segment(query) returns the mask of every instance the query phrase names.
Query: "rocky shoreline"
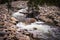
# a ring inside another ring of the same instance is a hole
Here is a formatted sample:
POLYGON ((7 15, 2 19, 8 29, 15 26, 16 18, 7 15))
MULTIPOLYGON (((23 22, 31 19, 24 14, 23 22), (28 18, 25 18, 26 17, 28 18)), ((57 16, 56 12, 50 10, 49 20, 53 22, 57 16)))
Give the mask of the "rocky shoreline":
MULTIPOLYGON (((0 24, 1 25, 0 28, 1 30, 0 30, 0 36, 2 34, 2 35, 5 35, 3 37, 0 37, 1 38, 1 40, 45 40, 45 39, 41 39, 41 38, 33 38, 33 34, 31 34, 31 33, 27 32, 27 30, 22 30, 17 32, 17 30, 18 28, 17 28, 16 24, 17 24, 18 21, 16 18, 12 17, 12 15, 11 14, 19 10, 21 7, 20 7, 20 1, 14 2, 12 3, 12 6, 14 10, 12 11, 11 9, 10 12, 8 13, 8 9, 7 9, 6 5, 2 5, 0 6, 0 15, 1 17, 0 17, 0 24), (15 7, 14 4, 15 4, 15 7), (15 11, 13 12, 13 11, 15 11), (18 32, 20 32, 18 33, 18 32), (15 4, 16 3, 16 4, 15 4), (18 3, 19 3, 19 4, 18 3), (16 7, 17 6, 17 7, 16 7), (17 9, 18 8, 18 9, 17 9), (2 28, 1 28, 2 27, 2 28), (3 33, 3 34, 2 33, 3 33)), ((56 25, 56 27, 60 26, 60 8, 57 7, 55 6, 39 6, 39 8, 40 10, 39 10, 40 14, 36 16, 37 19, 44 21, 45 23, 48 23, 52 25, 56 25)), ((26 3, 24 4, 24 2, 21 2, 23 4, 25 5, 25 7, 28 7, 26 6, 27 4, 26 3), (25 4, 26 4, 26 5, 25 4)), ((59 35, 57 37, 60 37, 60 34, 58 33, 59 35)), ((59 32, 59 30, 57 30, 57 32, 59 32)), ((50 40, 50 39, 46 39, 46 40, 50 40)), ((52 39, 52 40, 56 40, 56 39, 52 39)), ((36 28, 34 28, 35 30, 36 28)), ((59 40, 59 38, 58 39, 59 40)), ((30 20, 29 20, 30 21, 30 20)), ((55 26, 54 26, 55 27, 55 26)), ((59 28, 58 28, 59 29, 59 28)), ((56 31, 56 30, 55 30, 56 31)))

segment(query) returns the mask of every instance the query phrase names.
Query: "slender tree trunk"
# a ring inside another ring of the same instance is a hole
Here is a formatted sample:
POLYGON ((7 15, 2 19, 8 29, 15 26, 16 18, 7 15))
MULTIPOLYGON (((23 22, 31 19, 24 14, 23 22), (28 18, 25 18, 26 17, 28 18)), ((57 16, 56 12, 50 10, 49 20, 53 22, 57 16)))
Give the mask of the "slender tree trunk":
POLYGON ((11 9, 11 4, 12 0, 8 0, 7 2, 8 12, 9 14, 9 10, 11 9))

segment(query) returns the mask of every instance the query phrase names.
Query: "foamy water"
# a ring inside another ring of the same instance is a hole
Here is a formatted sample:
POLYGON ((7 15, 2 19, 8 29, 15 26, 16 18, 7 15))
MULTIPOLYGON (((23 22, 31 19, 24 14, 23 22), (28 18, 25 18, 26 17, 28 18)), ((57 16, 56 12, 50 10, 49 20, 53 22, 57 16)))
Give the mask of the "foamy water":
MULTIPOLYGON (((28 30, 29 33, 32 33, 35 38, 43 38, 43 39, 47 39, 49 38, 54 40, 53 38, 57 38, 58 39, 58 36, 60 37, 59 31, 58 28, 56 28, 52 26, 52 27, 46 24, 44 24, 44 22, 35 22, 28 25, 27 25, 21 22, 16 25, 17 27, 19 27, 19 29, 22 29, 22 30, 25 29, 28 30), (37 30, 34 30, 34 28, 37 28, 37 30), (58 35, 57 36, 55 32, 57 32, 58 35), (53 37, 53 38, 52 37, 53 37)), ((19 30, 18 30, 19 31, 19 30)))
POLYGON ((41 21, 40 23, 38 22, 32 23, 28 25, 27 25, 24 23, 21 22, 16 25, 16 26, 22 29, 33 30, 34 28, 38 28, 36 29, 39 30, 43 32, 47 32, 47 34, 49 29, 50 31, 50 26, 47 25, 43 25, 41 21))

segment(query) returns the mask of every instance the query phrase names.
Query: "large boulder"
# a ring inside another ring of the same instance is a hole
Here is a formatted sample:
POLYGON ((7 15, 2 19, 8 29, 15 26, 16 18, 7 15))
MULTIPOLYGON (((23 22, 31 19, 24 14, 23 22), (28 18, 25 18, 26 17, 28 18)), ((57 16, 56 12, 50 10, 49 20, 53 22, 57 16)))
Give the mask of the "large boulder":
POLYGON ((17 19, 17 20, 22 21, 25 19, 25 15, 21 13, 17 12, 15 13, 14 13, 11 15, 17 19))

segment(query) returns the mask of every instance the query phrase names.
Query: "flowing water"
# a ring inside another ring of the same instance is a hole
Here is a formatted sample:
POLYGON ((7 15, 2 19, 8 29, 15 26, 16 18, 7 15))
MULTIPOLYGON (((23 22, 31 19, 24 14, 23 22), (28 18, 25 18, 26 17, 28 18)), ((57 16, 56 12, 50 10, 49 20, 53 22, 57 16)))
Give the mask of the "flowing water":
POLYGON ((15 26, 20 27, 16 30, 19 31, 19 29, 25 30, 24 29, 28 30, 28 32, 33 34, 33 37, 37 38, 41 38, 47 40, 60 40, 60 28, 52 26, 50 26, 46 24, 43 23, 45 22, 35 22, 28 25, 25 25, 25 24, 21 22, 19 23, 15 26), (36 28, 36 30, 33 29, 36 28))
POLYGON ((25 20, 25 15, 17 13, 17 15, 15 12, 15 16, 13 13, 13 17, 14 17, 20 20, 20 22, 16 24, 17 28, 18 27, 17 31, 20 31, 20 28, 22 30, 26 29, 27 31, 28 32, 34 35, 32 36, 35 38, 39 38, 41 40, 60 40, 60 28, 55 26, 49 25, 48 25, 45 23, 41 21, 37 21, 33 23, 29 24, 25 24, 24 22, 21 22, 24 18, 25 20), (18 17, 17 18, 17 16, 18 16, 18 17), (21 17, 21 20, 20 19, 21 17))

